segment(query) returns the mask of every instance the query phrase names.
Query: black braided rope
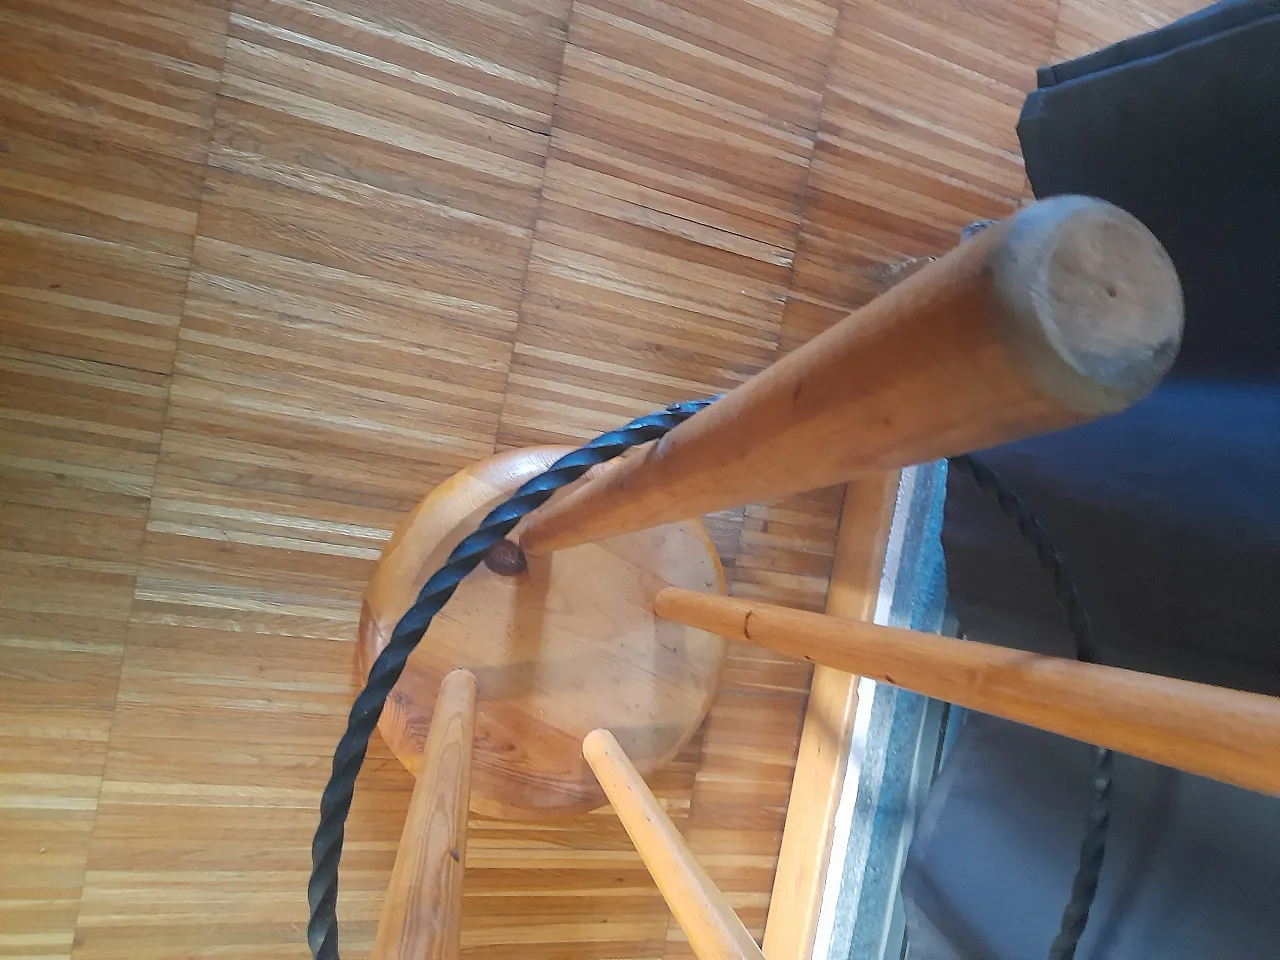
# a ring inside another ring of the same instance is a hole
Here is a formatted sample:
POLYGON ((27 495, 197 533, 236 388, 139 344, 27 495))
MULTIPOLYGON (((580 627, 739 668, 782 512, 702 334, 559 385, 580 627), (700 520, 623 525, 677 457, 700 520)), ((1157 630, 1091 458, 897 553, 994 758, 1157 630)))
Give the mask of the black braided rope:
MULTIPOLYGON (((1052 576, 1055 595, 1075 639, 1077 660, 1094 664, 1099 661, 1090 623, 1064 559, 1054 545, 1047 531, 1025 503, 996 471, 967 455, 950 459, 951 465, 974 479, 980 489, 995 500, 1004 514, 1015 522, 1023 538, 1036 552, 1040 563, 1052 576)), ((1073 960, 1095 898, 1104 858, 1110 821, 1114 755, 1111 750, 1095 746, 1092 753, 1093 769, 1092 792, 1086 818, 1086 833, 1081 846, 1079 863, 1072 882, 1070 897, 1063 914, 1059 931, 1050 946, 1049 960, 1073 960)))
POLYGON ((1081 846, 1079 864, 1072 883, 1070 898, 1063 914, 1059 932, 1050 946, 1049 960, 1073 960, 1080 940, 1084 932, 1096 894, 1104 858, 1108 832, 1110 824, 1114 753, 1110 749, 1094 746, 1093 751, 1094 768, 1091 798, 1086 819, 1086 834, 1081 846))
POLYGON ((527 482, 487 515, 475 530, 452 551, 444 565, 427 580, 410 609, 399 620, 387 645, 372 666, 368 680, 352 706, 347 727, 334 753, 331 775, 321 797, 319 822, 312 845, 312 871, 308 886, 310 914, 307 934, 314 960, 338 960, 338 926, 336 913, 339 862, 356 779, 385 702, 434 616, 441 610, 465 577, 479 565, 488 549, 507 536, 521 519, 549 499, 554 492, 581 477, 591 468, 614 458, 631 448, 658 438, 717 399, 711 398, 675 404, 604 434, 554 462, 547 470, 527 482))

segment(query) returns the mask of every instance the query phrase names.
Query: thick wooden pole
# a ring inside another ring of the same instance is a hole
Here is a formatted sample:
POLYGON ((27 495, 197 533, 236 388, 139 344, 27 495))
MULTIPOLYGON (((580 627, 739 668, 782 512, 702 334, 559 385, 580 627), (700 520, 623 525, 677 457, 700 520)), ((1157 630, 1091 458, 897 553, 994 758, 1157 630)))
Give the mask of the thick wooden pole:
POLYGON ((654 606, 658 616, 925 694, 939 699, 1260 792, 1280 796, 1280 698, 1022 652, 990 645, 841 619, 765 604, 671 588, 660 591, 654 606))
POLYGON ((1181 342, 1182 300, 1176 273, 1160 243, 1134 217, 1098 199, 1063 197, 1034 204, 963 244, 769 368, 619 466, 572 489, 532 515, 520 538, 527 553, 538 554, 732 506, 843 482, 864 472, 928 461, 1066 427, 1122 409, 1150 391, 1167 371, 1181 342))
POLYGON ((698 862, 611 732, 597 729, 588 734, 583 743, 583 754, 586 758, 699 960, 763 960, 763 954, 721 893, 698 862))
POLYGON ((385 901, 381 913, 371 960, 456 960, 459 948, 460 918, 477 683, 473 674, 460 668, 449 673, 441 685, 385 901))

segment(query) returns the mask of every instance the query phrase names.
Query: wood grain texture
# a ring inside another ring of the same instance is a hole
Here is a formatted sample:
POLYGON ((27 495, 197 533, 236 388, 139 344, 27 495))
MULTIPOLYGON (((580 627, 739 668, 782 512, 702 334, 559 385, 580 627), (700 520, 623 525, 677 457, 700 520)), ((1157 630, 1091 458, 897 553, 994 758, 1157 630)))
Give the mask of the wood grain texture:
POLYGON ((1132 36, 1156 29, 1176 19, 1198 10, 1207 5, 1199 0, 1140 0, 1134 3, 1116 4, 1101 0, 1061 0, 1055 35, 1053 57, 1054 62, 1079 57, 1132 36))
MULTIPOLYGON (((1056 7, 1054 0, 1028 5, 949 3, 915 7, 847 0, 839 5, 794 259, 778 334, 779 352, 795 349, 885 289, 884 268, 907 257, 938 254, 953 246, 960 227, 971 219, 999 216, 1013 209, 1023 180, 1013 127, 1024 91, 1033 86, 1034 68, 1048 56, 1056 7), (940 95, 950 92, 972 103, 960 112, 936 109, 940 95)), ((700 777, 688 834, 694 852, 755 934, 763 932, 769 900, 752 892, 773 863, 788 802, 787 783, 766 795, 752 787, 758 806, 748 822, 743 808, 731 806, 753 770, 745 757, 762 755, 748 745, 769 742, 779 759, 788 734, 794 737, 800 716, 792 712, 790 731, 778 720, 768 736, 740 727, 752 698, 795 696, 793 711, 804 701, 808 670, 765 651, 731 642, 730 661, 753 665, 761 683, 720 698, 707 731, 713 773, 700 777)), ((738 561, 728 567, 731 594, 822 610, 843 490, 833 489, 750 509, 738 561)), ((687 960, 688 946, 676 940, 664 954, 671 960, 687 960)))
POLYGON ((71 953, 117 693, 117 685, 160 440, 167 389, 195 229, 225 32, 226 11, 219 3, 67 0, 0 2, 0 336, 0 957, 65 958, 71 953))
POLYGON ((453 670, 443 679, 430 721, 430 726, 379 922, 371 960, 456 960, 459 951, 463 880, 466 858, 466 835, 474 743, 477 684, 475 675, 464 669, 453 670))
POLYGON ((654 4, 635 0, 584 1, 573 4, 542 198, 498 441, 510 445, 584 438, 659 404, 711 393, 744 380, 771 360, 796 235, 835 8, 815 0, 789 0, 772 5, 696 0, 654 4))
MULTIPOLYGON (((847 0, 840 7, 823 98, 796 255, 779 334, 780 351, 792 351, 893 285, 892 266, 908 259, 939 255, 954 246, 960 228, 970 220, 1003 216, 1016 207, 1024 182, 1014 127, 1024 92, 1033 85, 1034 69, 1049 56, 1057 0, 1021 4, 937 2, 922 6, 847 0)), ((820 865, 827 855, 832 798, 816 786, 799 799, 792 789, 764 939, 769 955, 806 958, 821 895, 820 865)), ((829 749, 855 708, 853 677, 817 669, 799 747, 795 786, 817 777, 827 784, 838 778, 841 752, 829 749), (820 713, 833 729, 808 724, 820 713)), ((878 577, 873 559, 883 552, 872 535, 861 553, 850 540, 843 541, 826 600, 829 612, 853 616, 864 610, 878 577)), ((892 494, 866 480, 845 490, 845 510, 864 508, 875 517, 890 508, 892 494)), ((824 518, 833 531, 841 510, 839 491, 832 491, 824 518)))
MULTIPOLYGON (((733 386, 873 293, 882 264, 948 248, 960 223, 1007 209, 1004 181, 1021 181, 1011 128, 1018 100, 1053 44, 1053 4, 815 2, 538 3, 510 0, 0 0, 0 714, 0 956, 65 960, 304 957, 303 894, 317 796, 353 692, 352 647, 362 590, 391 531, 427 489, 500 445, 579 438, 660 404, 733 386)), ((470 823, 462 955, 496 960, 688 957, 688 948, 615 816, 606 811, 555 824, 470 823)), ((735 642, 707 724, 650 786, 753 935, 763 927, 809 679, 807 666, 735 642)), ((733 594, 821 610, 842 494, 829 490, 711 518, 733 594)), ((376 738, 352 813, 341 900, 345 950, 368 953, 413 782, 376 738)), ((1114 32, 1130 8, 1097 0, 1088 16, 1114 32)))
POLYGON ((1016 208, 1025 181, 1014 127, 1025 93, 1034 86, 1035 69, 1050 57, 1057 0, 1010 4, 994 0, 942 0, 922 6, 873 0, 849 0, 842 7, 815 150, 808 197, 781 337, 784 349, 805 342, 884 290, 885 267, 913 257, 936 255, 954 246, 961 228, 971 220, 1003 217, 1016 208))
MULTIPOLYGON (((811 955, 831 852, 837 805, 847 772, 857 701, 858 676, 819 664, 813 672, 762 945, 767 956, 806 959, 811 955)), ((898 486, 899 472, 892 471, 846 485, 825 613, 831 616, 870 621, 874 611, 898 486)))
POLYGON ((695 857, 612 732, 600 728, 588 734, 583 743, 582 752, 679 923, 699 960, 764 960, 759 947, 695 857))
MULTIPOLYGON (((302 956, 306 945, 298 925, 316 803, 353 691, 353 652, 361 594, 389 532, 428 488, 492 450, 545 152, 546 129, 563 39, 563 18, 533 5, 238 2, 230 10, 229 39, 158 468, 75 957, 302 956)), ((374 743, 351 817, 340 907, 346 949, 361 953, 370 947, 413 781, 383 746, 374 743)))
MULTIPOLYGON (((759 938, 764 929, 810 677, 809 666, 752 645, 730 641, 722 681, 703 731, 700 756, 682 832, 693 853, 754 937, 759 938)), ((838 488, 812 492, 769 504, 751 505, 719 520, 730 593, 810 609, 822 609, 833 555, 842 491, 838 488)), ((681 928, 672 919, 661 955, 672 960, 685 960, 694 956, 681 928)))
POLYGON ((858 674, 957 705, 1270 795, 1280 795, 1280 771, 1273 762, 1280 749, 1280 698, 893 627, 889 627, 672 587, 659 593, 654 611, 664 618, 758 644, 788 655, 858 674))
MULTIPOLYGON (((503 445, 580 439, 661 403, 715 392, 740 382, 773 358, 836 8, 821 3, 791 2, 772 4, 681 2, 666 4, 574 4, 544 192, 498 442, 503 445)), ((763 921, 808 673, 770 655, 732 644, 721 688, 706 722, 696 784, 688 784, 686 837, 747 924, 759 931, 763 921)), ((721 521, 729 588, 821 605, 835 520, 807 500, 790 509, 758 506, 721 521)), ((682 956, 686 949, 677 925, 664 921, 652 943, 635 956, 682 956)))
POLYGON ((1134 216, 1097 198, 1070 196, 1036 201, 954 249, 678 426, 658 443, 638 451, 606 474, 584 479, 527 519, 519 542, 530 555, 539 555, 756 500, 787 495, 852 479, 861 474, 928 462, 1063 429, 1122 409, 1151 392, 1172 364, 1180 343, 1183 320, 1182 295, 1176 271, 1159 241, 1134 216), (855 440, 847 436, 850 423, 861 425, 855 440))
POLYGON ((0 69, 0 123, 4 127, 0 160, 0 261, 5 265, 0 300, 4 316, 0 345, 167 374, 171 367, 200 197, 226 31, 226 2, 118 0, 103 5, 89 0, 5 0, 0 12, 6 54, 0 69))
POLYGON ((0 956, 65 956, 71 945, 97 803, 142 529, 141 519, 0 502, 0 956))
MULTIPOLYGON (((654 596, 668 584, 723 593, 725 579, 713 545, 697 520, 663 526, 544 557, 528 557, 526 570, 508 577, 482 566, 467 577, 429 628, 390 695, 379 721, 379 733, 411 772, 423 764, 442 679, 457 666, 471 670, 480 680, 471 810, 500 819, 545 819, 599 808, 606 801, 581 755, 583 737, 603 724, 616 731, 644 775, 661 768, 678 754, 705 718, 722 671, 725 643, 720 637, 659 622, 652 614, 654 596)), ((425 582, 481 517, 573 448, 543 446, 504 452, 470 466, 433 490, 402 523, 384 552, 366 590, 361 614, 358 655, 362 674, 366 676, 425 582)))
POLYGON ((412 506, 424 489, 492 450, 545 155, 545 134, 488 116, 501 103, 542 116, 549 107, 549 65, 559 53, 555 18, 518 9, 435 20, 427 8, 246 0, 234 8, 215 139, 171 401, 164 474, 384 510, 385 519, 412 506), (507 46, 527 30, 530 63, 494 64, 489 36, 505 37, 507 46), (436 64, 456 66, 448 83, 431 72, 436 64), (482 99, 487 113, 465 108, 468 97, 482 99))

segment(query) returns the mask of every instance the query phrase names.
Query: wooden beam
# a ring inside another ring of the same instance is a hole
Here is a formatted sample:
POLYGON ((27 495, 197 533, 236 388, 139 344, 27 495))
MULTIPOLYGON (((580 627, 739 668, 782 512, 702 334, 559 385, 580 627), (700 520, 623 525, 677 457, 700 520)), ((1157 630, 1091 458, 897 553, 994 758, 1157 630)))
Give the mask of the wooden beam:
MULTIPOLYGON (((857 675, 819 664, 813 674, 762 946, 766 956, 810 960, 832 848, 837 807, 848 764, 856 705, 857 675)), ((899 471, 887 471, 847 485, 826 606, 828 615, 868 621, 874 612, 899 479, 899 471)))
POLYGON ((1122 409, 1154 388, 1174 359, 1182 331, 1182 298, 1176 272, 1159 242, 1134 217, 1100 200, 1062 196, 1032 205, 954 249, 611 470, 580 484, 532 515, 520 538, 527 553, 539 554, 740 504, 844 482, 862 473, 929 461, 1066 427, 1122 409))
POLYGON ((477 685, 474 674, 459 668, 449 673, 442 681, 379 923, 371 960, 456 960, 459 948, 460 920, 477 685))
POLYGON ((583 754, 591 767, 699 960, 763 960, 763 954, 728 902, 698 862, 612 733, 606 730, 594 730, 583 742, 583 754))
POLYGON ((1260 792, 1280 796, 1280 698, 1029 653, 980 643, 851 621, 767 604, 667 588, 656 597, 655 612, 658 616, 888 683, 956 704, 1260 792))

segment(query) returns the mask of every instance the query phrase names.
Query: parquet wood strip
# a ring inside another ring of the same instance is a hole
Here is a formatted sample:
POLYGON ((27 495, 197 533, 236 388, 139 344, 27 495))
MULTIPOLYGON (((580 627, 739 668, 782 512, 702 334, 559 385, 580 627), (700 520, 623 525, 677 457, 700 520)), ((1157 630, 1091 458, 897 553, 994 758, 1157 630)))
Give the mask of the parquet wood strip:
POLYGON ((144 370, 131 370, 96 361, 82 360, 15 348, 0 348, 0 493, 0 502, 132 518, 140 523, 146 515, 158 448, 166 393, 166 376, 144 370))
POLYGON ((1081 56, 1129 37, 1155 29, 1207 6, 1205 0, 1142 0, 1138 2, 1121 4, 1100 0, 1062 0, 1056 26, 1052 60, 1057 62, 1081 56))
MULTIPOLYGON (((239 4, 232 13, 228 60, 170 411, 163 471, 186 477, 382 509, 387 527, 434 483, 492 450, 545 154, 545 135, 458 107, 455 94, 414 78, 432 65, 478 57, 448 35, 449 18, 416 31, 393 5, 356 13, 342 7, 280 0, 239 4), (411 64, 417 72, 408 79, 390 67, 411 64), (338 55, 364 50, 361 59, 338 55)), ((475 67, 476 95, 496 92, 545 111, 549 79, 528 77, 528 89, 475 67)), ((544 61, 563 32, 546 28, 544 61)), ((491 32, 520 26, 494 16, 491 32)))
POLYGON ((0 352, 0 624, 0 957, 67 957, 71 947, 98 797, 163 411, 163 376, 145 371, 130 371, 100 363, 6 348, 0 352))
POLYGON ((151 0, 5 0, 0 11, 6 53, 0 65, 0 120, 5 148, 0 151, 0 309, 4 316, 0 340, 4 345, 162 372, 169 371, 180 314, 225 36, 225 6, 187 0, 169 5, 151 0))
POLYGON ((848 0, 842 8, 835 55, 827 89, 803 229, 782 334, 784 349, 801 344, 880 292, 879 270, 907 258, 938 254, 954 245, 963 226, 974 219, 1003 216, 1016 207, 1024 181, 1015 127, 1022 100, 1035 83, 1035 69, 1050 56, 1057 0, 1016 5, 994 0, 975 3, 944 1, 920 9, 872 0, 848 0))
POLYGON ((743 380, 771 360, 794 243, 835 11, 828 5, 795 0, 767 6, 699 1, 661 2, 576 2, 572 11, 542 200, 499 437, 501 445, 583 438, 659 404, 721 390, 743 380))
POLYGON ((842 498, 840 489, 818 490, 769 504, 747 506, 732 582, 734 595, 758 599, 769 597, 772 602, 803 609, 821 610, 826 595, 842 498))
MULTIPOLYGON (((722 390, 743 381, 773 359, 834 21, 835 8, 821 4, 575 3, 541 204, 499 438, 502 445, 583 438, 660 404, 722 390)), ((695 853, 713 855, 707 865, 749 924, 763 925, 807 680, 807 671, 743 648, 734 651, 705 733, 688 828, 695 853), (745 728, 735 721, 741 711, 753 717, 745 728), (725 861, 724 847, 745 847, 725 861), (772 793, 763 776, 783 785, 772 793)), ((809 582, 802 549, 760 535, 761 555, 747 545, 767 521, 735 512, 717 517, 713 528, 732 582, 781 600, 806 593, 820 605, 826 573, 809 582), (742 569, 771 551, 784 558, 784 574, 742 569)), ((678 927, 667 922, 661 954, 677 950, 678 927)))
MULTIPOLYGON (((382 543, 411 505, 440 480, 492 450, 536 209, 564 18, 521 4, 358 4, 244 0, 231 9, 228 50, 164 435, 74 957, 302 956, 305 888, 317 799, 355 688, 352 643, 363 589, 382 543), (182 829, 176 851, 164 835, 182 829)), ((368 951, 413 782, 375 737, 349 827, 341 901, 345 950, 368 951)), ((495 849, 537 851, 542 827, 527 834, 487 831, 495 849)), ((492 855, 517 885, 522 859, 492 855)))
MULTIPOLYGON (((265 585, 252 597, 248 578, 224 594, 227 605, 257 600, 259 613, 279 604, 277 617, 254 620, 223 613, 236 629, 188 625, 204 621, 210 596, 193 589, 185 596, 144 576, 140 582, 77 935, 75 957, 304 956, 303 899, 318 786, 326 770, 337 727, 351 702, 349 645, 288 634, 294 625, 333 616, 326 608, 304 609, 302 576, 279 571, 279 548, 239 547, 241 564, 263 557, 265 585), (292 608, 280 602, 287 589, 292 608)), ((343 904, 349 947, 370 939, 381 899, 370 873, 385 885, 407 802, 406 775, 380 742, 374 743, 359 793, 346 864, 343 904)), ((209 563, 217 566, 217 545, 209 544, 209 563)), ((307 582, 319 593, 320 576, 307 582)))
MULTIPOLYGON (((332 68, 353 79, 366 80, 417 96, 425 94, 438 104, 531 130, 548 132, 559 69, 567 5, 512 2, 423 4, 390 0, 375 5, 339 0, 323 3, 312 0, 240 3, 235 20, 252 33, 254 42, 306 57, 310 62, 332 68)), ((337 99, 328 101, 331 106, 349 102, 337 99)))
POLYGON ((4 0, 0 12, 0 380, 0 957, 67 958, 72 947, 161 431, 167 384, 182 306, 225 34, 226 11, 220 4, 142 0, 4 0))
POLYGON ((0 957, 66 957, 70 951, 98 795, 142 527, 139 517, 94 514, 34 505, 0 503, 0 957))

